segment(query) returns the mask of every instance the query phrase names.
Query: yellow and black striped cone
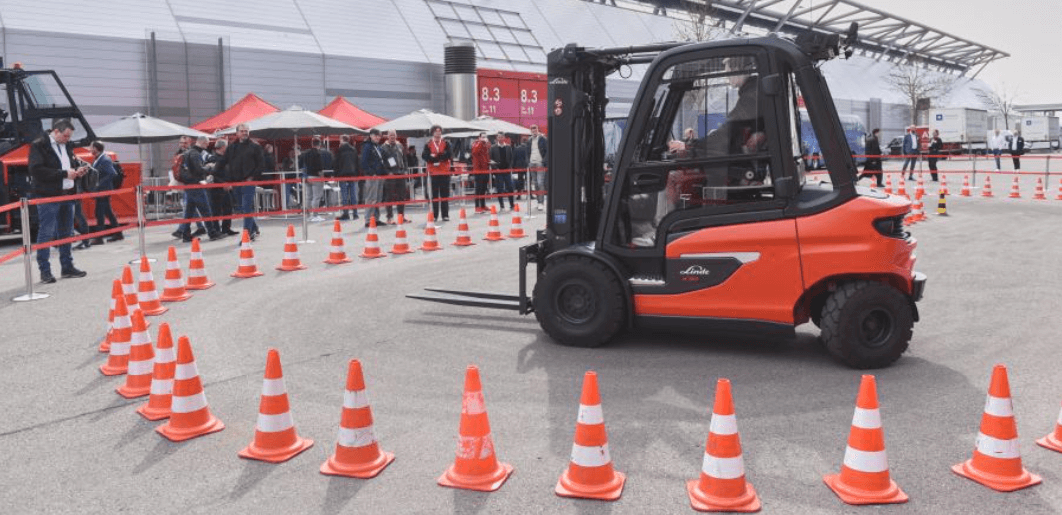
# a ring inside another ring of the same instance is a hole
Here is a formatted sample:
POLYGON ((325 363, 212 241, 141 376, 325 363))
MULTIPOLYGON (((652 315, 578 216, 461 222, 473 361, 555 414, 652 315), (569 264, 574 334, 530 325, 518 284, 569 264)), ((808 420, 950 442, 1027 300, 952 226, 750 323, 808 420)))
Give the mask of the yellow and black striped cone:
POLYGON ((946 202, 946 193, 943 189, 938 193, 939 195, 937 210, 937 216, 948 216, 946 202))

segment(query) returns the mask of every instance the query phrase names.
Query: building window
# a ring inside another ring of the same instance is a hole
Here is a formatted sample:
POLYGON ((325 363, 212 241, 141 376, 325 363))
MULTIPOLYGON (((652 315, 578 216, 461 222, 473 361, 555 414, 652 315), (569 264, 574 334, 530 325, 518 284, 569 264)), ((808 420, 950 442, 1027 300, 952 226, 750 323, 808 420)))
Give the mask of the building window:
POLYGON ((546 53, 518 12, 510 11, 470 4, 460 0, 424 0, 447 36, 453 42, 471 42, 476 47, 479 58, 488 61, 500 61, 514 63, 545 64, 546 53))

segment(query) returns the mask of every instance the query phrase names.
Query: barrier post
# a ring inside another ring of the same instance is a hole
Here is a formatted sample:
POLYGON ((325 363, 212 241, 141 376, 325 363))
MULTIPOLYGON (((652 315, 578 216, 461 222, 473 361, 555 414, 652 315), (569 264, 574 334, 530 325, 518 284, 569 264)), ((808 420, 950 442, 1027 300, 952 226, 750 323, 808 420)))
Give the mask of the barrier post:
POLYGON ((308 213, 310 200, 312 197, 309 190, 308 176, 302 173, 300 178, 302 191, 301 211, 302 219, 302 239, 297 243, 304 244, 311 244, 315 241, 309 239, 308 234, 308 213))
MULTIPOLYGON (((139 264, 142 257, 147 256, 146 249, 145 235, 146 223, 144 203, 145 196, 142 184, 137 184, 135 193, 136 197, 137 216, 139 255, 140 257, 130 261, 130 264, 139 264)), ((154 258, 147 258, 150 264, 156 261, 154 258)))
POLYGON ((26 285, 26 294, 14 297, 12 300, 16 302, 23 302, 42 299, 49 297, 48 293, 36 292, 33 291, 33 278, 31 262, 32 256, 32 247, 29 208, 29 200, 22 197, 21 202, 20 210, 23 238, 23 244, 24 252, 23 256, 26 285))
POLYGON ((1045 167, 1045 175, 1044 179, 1045 191, 1049 190, 1050 178, 1050 163, 1051 155, 1047 154, 1046 158, 1045 167))
POLYGON ((532 213, 531 197, 532 185, 532 179, 530 169, 530 167, 528 167, 525 172, 525 179, 526 195, 527 207, 523 216, 524 218, 529 219, 534 219, 535 217, 532 213))
POLYGON ((975 187, 977 186, 977 154, 973 152, 972 157, 972 162, 973 174, 972 172, 973 177, 972 186, 975 187))

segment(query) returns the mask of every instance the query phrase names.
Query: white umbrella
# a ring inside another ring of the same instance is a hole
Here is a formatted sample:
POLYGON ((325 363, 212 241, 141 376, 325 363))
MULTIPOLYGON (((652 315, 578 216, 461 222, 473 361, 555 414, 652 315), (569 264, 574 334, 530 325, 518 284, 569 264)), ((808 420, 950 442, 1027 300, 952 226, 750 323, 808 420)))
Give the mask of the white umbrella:
POLYGON ((491 132, 497 133, 521 135, 530 135, 531 133, 529 129, 519 125, 503 120, 484 115, 476 118, 473 122, 478 125, 483 127, 491 132))
POLYGON ((394 130, 400 135, 407 136, 430 136, 429 132, 432 126, 437 125, 441 127, 444 133, 463 131, 480 131, 489 130, 476 123, 467 121, 425 109, 421 109, 373 127, 383 132, 394 130))
MULTIPOLYGON (((298 106, 292 106, 285 110, 271 113, 247 122, 251 135, 257 138, 273 140, 296 136, 301 132, 320 135, 343 134, 367 134, 369 132, 298 106)), ((228 135, 236 133, 236 126, 216 133, 219 135, 228 135)))
POLYGON ((94 130, 98 140, 109 142, 138 145, 138 159, 142 162, 142 151, 140 146, 145 143, 155 143, 173 140, 185 136, 196 138, 202 136, 209 137, 209 134, 164 120, 139 113, 135 113, 94 130))

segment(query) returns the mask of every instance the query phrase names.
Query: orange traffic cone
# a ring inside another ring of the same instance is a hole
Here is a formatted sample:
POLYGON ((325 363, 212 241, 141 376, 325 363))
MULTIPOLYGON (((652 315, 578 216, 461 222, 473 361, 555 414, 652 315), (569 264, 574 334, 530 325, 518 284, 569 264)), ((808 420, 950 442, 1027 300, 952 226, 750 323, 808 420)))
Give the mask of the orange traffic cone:
POLYGON ((916 197, 925 195, 926 192, 924 188, 924 180, 923 173, 919 172, 917 183, 917 188, 915 192, 916 197))
POLYGON ((1035 192, 1032 200, 1047 200, 1045 193, 1044 186, 1042 179, 1038 177, 1035 192))
POLYGON ((892 188, 892 184, 891 175, 886 175, 885 179, 886 179, 885 185, 884 192, 891 195, 893 193, 892 188))
POLYGON ((522 238, 526 236, 523 230, 519 204, 515 204, 513 207, 513 212, 510 231, 509 238, 522 238))
POLYGON ((132 330, 128 360, 126 380, 125 384, 114 389, 118 394, 126 398, 135 398, 150 394, 154 357, 153 344, 144 322, 142 311, 138 309, 133 312, 132 319, 132 330))
POLYGON ((1019 176, 1015 175, 1012 182, 1012 186, 1010 194, 1007 196, 1010 198, 1021 198, 1019 180, 1019 176))
POLYGON ((394 460, 394 454, 380 450, 373 431, 373 420, 359 360, 350 360, 339 431, 335 453, 320 466, 321 474, 345 476, 366 479, 375 477, 394 460))
POLYGON ((960 195, 966 197, 970 197, 971 195, 969 179, 969 175, 964 175, 963 185, 961 190, 960 195))
POLYGON ((1041 477, 1027 471, 1022 464, 1010 390, 1005 366, 1000 364, 994 367, 975 449, 971 459, 951 467, 954 472, 998 491, 1009 492, 1035 485, 1041 483, 1041 477))
POLYGON ((991 184, 990 175, 986 175, 984 188, 982 190, 981 196, 985 198, 989 198, 994 197, 991 188, 991 184))
POLYGON ((909 198, 906 191, 905 182, 901 172, 898 182, 898 188, 896 194, 905 198, 909 198))
POLYGON ((112 289, 111 298, 109 303, 108 322, 108 329, 104 337, 97 348, 100 353, 109 353, 110 349, 111 340, 114 330, 114 317, 116 306, 117 298, 123 296, 121 281, 115 278, 112 285, 112 289))
POLYGON ((138 413, 148 420, 159 420, 170 417, 176 360, 169 323, 160 323, 159 329, 148 401, 137 409, 138 413))
POLYGON ((363 251, 359 256, 363 258, 379 258, 386 257, 386 254, 383 254, 379 246, 375 215, 370 218, 368 232, 366 236, 365 247, 363 251))
POLYGON ((284 383, 279 353, 276 349, 269 349, 254 439, 249 445, 238 453, 239 457, 275 463, 286 461, 312 446, 314 440, 298 437, 289 407, 288 397, 284 383))
POLYGON ((190 290, 204 290, 216 285, 208 277, 205 268, 205 266, 201 250, 199 238, 194 238, 191 247, 191 254, 189 264, 189 276, 186 288, 190 290))
POLYGON ((120 375, 127 372, 131 334, 131 323, 124 296, 116 299, 114 321, 112 325, 109 354, 107 363, 99 367, 102 374, 108 376, 120 375))
POLYGON ((1056 424, 1054 432, 1047 435, 1036 442, 1043 447, 1059 452, 1062 452, 1062 411, 1060 411, 1056 424))
POLYGON ((1056 197, 1056 200, 1062 200, 1062 178, 1060 178, 1059 185, 1059 191, 1056 197))
POLYGON ((239 253, 239 262, 237 271, 231 274, 230 277, 243 278, 251 278, 263 275, 263 273, 258 270, 252 246, 251 245, 248 230, 243 229, 239 253))
POLYGON ((843 463, 839 474, 828 474, 823 478, 828 487, 846 503, 855 505, 901 503, 908 502, 908 496, 890 479, 876 388, 875 376, 863 374, 860 386, 843 463))
POLYGON ((465 209, 461 208, 460 213, 456 240, 452 245, 459 246, 470 246, 475 244, 472 240, 470 235, 468 223, 467 224, 465 209))
MULTIPOLYGON (((390 252, 393 254, 406 254, 414 252, 412 251, 408 244, 406 231, 404 227, 404 215, 400 213, 397 216, 397 227, 395 235, 395 241, 390 252)), ((431 220, 432 214, 428 213, 429 220, 431 220)))
POLYGON ((614 471, 608 449, 607 437, 598 389, 596 372, 588 371, 584 377, 579 410, 569 466, 561 476, 555 488, 555 492, 558 496, 604 500, 616 500, 621 496, 625 481, 625 474, 614 471))
POLYGON ((173 245, 168 248, 168 257, 167 266, 164 279, 164 288, 160 301, 167 302, 184 301, 192 296, 186 289, 181 272, 180 264, 177 260, 176 249, 173 245))
POLYGON ((143 255, 140 260, 140 268, 138 288, 138 298, 139 308, 146 316, 156 316, 165 313, 169 308, 162 306, 153 278, 148 259, 143 255))
POLYGON ((700 479, 687 481, 687 489, 692 507, 698 511, 755 512, 760 510, 761 503, 752 485, 746 481, 741 448, 729 380, 720 378, 717 383, 709 433, 706 443, 700 479))
POLYGON ((284 246, 284 256, 280 265, 276 266, 276 270, 285 271, 294 271, 307 269, 305 265, 301 264, 300 256, 295 238, 295 231, 293 225, 289 224, 288 226, 286 238, 284 246))
POLYGON ((926 221, 925 209, 923 200, 924 194, 920 193, 916 195, 915 207, 915 212, 916 222, 926 221))
POLYGON ((425 238, 419 250, 426 251, 436 251, 444 249, 439 245, 436 234, 436 227, 433 213, 429 212, 427 216, 427 220, 425 226, 425 238))
POLYGON ((127 309, 131 311, 131 310, 139 307, 139 303, 137 291, 137 286, 133 279, 132 271, 130 266, 127 265, 123 267, 122 280, 123 293, 125 298, 127 309))
POLYGON ((438 479, 438 484, 448 487, 480 491, 494 491, 500 488, 513 472, 513 467, 506 463, 500 463, 496 457, 477 366, 468 366, 466 373, 459 430, 459 437, 454 464, 447 469, 438 479))
POLYGON ((346 255, 344 240, 342 236, 340 222, 338 219, 334 221, 333 233, 331 241, 329 257, 323 262, 329 264, 338 264, 349 263, 353 260, 346 255))
POLYGON ((182 441, 223 430, 226 426, 210 412, 189 341, 185 335, 178 338, 177 362, 175 372, 171 402, 171 414, 167 422, 156 428, 157 432, 172 441, 182 441))
POLYGON ((948 188, 947 182, 947 178, 945 174, 940 174, 940 186, 938 189, 938 193, 942 193, 945 195, 950 195, 948 188))
POLYGON ((490 209, 491 215, 488 232, 484 239, 490 241, 499 241, 505 239, 500 230, 496 207, 492 205, 490 209))

